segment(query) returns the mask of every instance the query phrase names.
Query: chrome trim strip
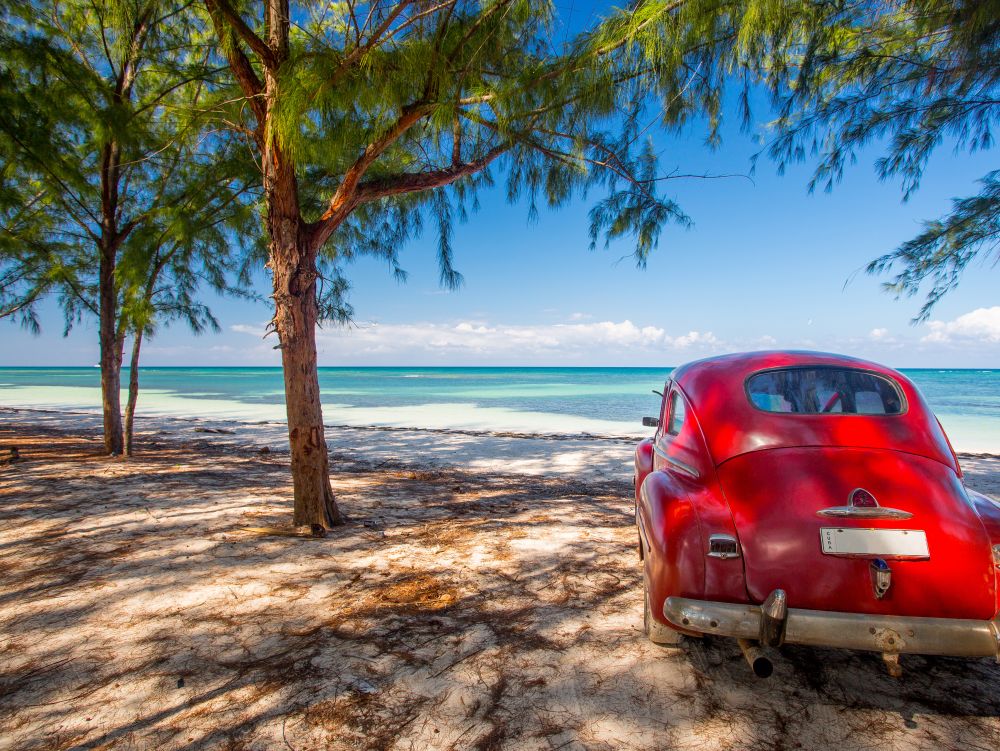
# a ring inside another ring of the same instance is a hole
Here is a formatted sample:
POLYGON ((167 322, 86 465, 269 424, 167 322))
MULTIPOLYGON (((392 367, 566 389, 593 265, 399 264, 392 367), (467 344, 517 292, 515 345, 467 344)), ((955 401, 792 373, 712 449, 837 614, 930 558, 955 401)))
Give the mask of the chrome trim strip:
MULTIPOLYGON (((887 653, 906 653, 944 655, 963 657, 993 657, 1000 660, 1000 622, 983 620, 892 616, 788 608, 783 643, 862 650, 887 653)), ((747 639, 758 639, 761 634, 761 606, 696 600, 671 596, 664 603, 663 612, 666 619, 680 630, 747 639)))
POLYGON ((844 518, 875 519, 891 519, 902 520, 912 518, 913 513, 894 508, 875 506, 877 507, 835 506, 816 511, 816 515, 821 517, 844 518))
POLYGON ((663 459, 673 468, 695 479, 700 479, 700 474, 695 468, 668 455, 660 448, 658 443, 653 443, 654 452, 663 459))

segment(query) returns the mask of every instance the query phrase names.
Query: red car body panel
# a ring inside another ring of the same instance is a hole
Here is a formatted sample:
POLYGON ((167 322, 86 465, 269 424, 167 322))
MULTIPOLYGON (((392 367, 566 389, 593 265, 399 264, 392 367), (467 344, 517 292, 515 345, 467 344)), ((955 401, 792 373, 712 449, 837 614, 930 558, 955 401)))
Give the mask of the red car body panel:
POLYGON ((643 486, 644 492, 662 501, 646 504, 638 521, 641 535, 645 544, 644 552, 652 595, 651 601, 659 601, 674 593, 686 593, 680 596, 697 596, 703 591, 705 558, 700 541, 701 526, 693 505, 677 479, 665 473, 656 472, 649 475, 643 486))
POLYGON ((676 369, 667 382, 656 435, 639 443, 635 455, 636 511, 653 618, 669 626, 661 611, 666 597, 758 604, 774 589, 784 588, 790 608, 871 614, 982 619, 995 618, 998 611, 997 570, 990 545, 1000 544, 1000 505, 964 488, 957 459, 944 433, 919 391, 902 374, 871 362, 822 353, 768 352, 726 356, 692 363, 676 369), (857 369, 880 375, 895 383, 903 398, 904 410, 897 415, 770 413, 752 405, 745 381, 759 371, 792 367, 832 367, 857 369), (927 537, 929 560, 889 560, 893 584, 884 598, 874 596, 869 570, 873 556, 845 557, 821 552, 820 527, 847 527, 924 530, 927 537), (912 513, 909 519, 823 518, 816 513, 824 508, 846 505, 853 489, 867 489, 881 505, 912 513), (728 535, 738 541, 741 556, 729 559, 708 556, 710 535, 728 535), (681 427, 670 424, 669 405, 674 393, 686 409, 681 427))
POLYGON ((933 460, 893 451, 849 448, 804 448, 770 450, 743 455, 726 462, 720 469, 723 486, 739 530, 749 599, 760 603, 774 588, 783 588, 794 607, 818 610, 844 609, 862 613, 938 617, 991 619, 997 610, 990 540, 975 509, 964 497, 962 486, 953 470, 933 460), (831 556, 820 552, 820 527, 847 527, 924 530, 930 555, 929 560, 897 560, 883 555, 893 572, 893 585, 883 599, 873 597, 868 568, 871 558, 831 556), (822 508, 844 505, 853 489, 861 487, 872 493, 881 505, 913 513, 911 519, 838 520, 816 516, 822 508))

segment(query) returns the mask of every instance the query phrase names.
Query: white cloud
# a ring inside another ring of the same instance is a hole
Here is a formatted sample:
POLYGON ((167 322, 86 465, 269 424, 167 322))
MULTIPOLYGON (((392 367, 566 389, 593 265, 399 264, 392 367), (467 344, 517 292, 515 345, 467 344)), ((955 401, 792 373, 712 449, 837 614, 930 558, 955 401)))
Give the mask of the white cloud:
MULTIPOLYGON (((580 365, 658 366, 672 365, 727 352, 770 349, 798 349, 831 351, 871 359, 897 367, 995 367, 1000 357, 1000 306, 972 311, 951 321, 934 321, 925 326, 894 331, 888 327, 863 328, 855 332, 809 332, 823 335, 807 338, 782 334, 725 335, 706 330, 670 332, 666 327, 624 321, 566 320, 517 325, 500 323, 481 312, 470 312, 466 317, 446 323, 414 322, 358 323, 345 328, 330 324, 316 331, 320 365, 580 365)), ((158 343, 149 350, 150 364, 190 363, 279 365, 280 354, 274 334, 264 338, 266 320, 229 326, 236 336, 213 348, 210 341, 158 343)))
POLYGON ((686 334, 672 340, 672 346, 679 348, 686 348, 697 345, 712 346, 720 344, 719 340, 715 336, 712 332, 705 332, 691 331, 686 334))
MULTIPOLYGON (((899 367, 927 367, 936 363, 957 367, 988 367, 1000 354, 1000 306, 971 311, 950 321, 933 321, 923 328, 896 333, 889 327, 866 328, 856 333, 825 333, 821 339, 766 335, 730 338, 708 330, 670 331, 665 327, 626 320, 569 320, 509 325, 476 313, 452 322, 395 321, 384 323, 360 323, 345 327, 329 325, 316 331, 320 365, 640 365, 677 364, 726 352, 785 348, 829 351, 864 357, 899 367)), ((280 360, 276 336, 263 337, 266 323, 262 321, 230 327, 244 342, 232 342, 233 352, 205 352, 206 360, 277 365, 280 360)), ((177 353, 175 359, 192 359, 193 355, 177 353)))
MULTIPOLYGON (((697 356, 722 352, 727 346, 712 333, 693 330, 675 337, 656 325, 639 326, 630 320, 547 324, 513 325, 477 320, 464 320, 451 323, 376 323, 321 329, 316 333, 321 362, 330 360, 324 354, 335 357, 338 361, 357 363, 370 360, 401 362, 431 361, 468 362, 475 361, 513 363, 524 362, 558 363, 562 361, 608 361, 642 355, 671 359, 673 353, 697 356)), ((261 337, 264 326, 239 324, 230 327, 233 332, 261 337)))
POLYGON ((931 331, 920 340, 925 343, 939 343, 943 344, 954 343, 1000 343, 1000 305, 987 308, 979 308, 947 322, 936 320, 928 322, 927 326, 931 331))

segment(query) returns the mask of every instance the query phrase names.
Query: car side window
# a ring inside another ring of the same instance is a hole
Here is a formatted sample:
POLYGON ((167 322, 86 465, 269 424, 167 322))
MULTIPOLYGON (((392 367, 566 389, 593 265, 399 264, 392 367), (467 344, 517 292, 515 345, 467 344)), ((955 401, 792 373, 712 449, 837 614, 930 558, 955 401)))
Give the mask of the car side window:
POLYGON ((668 380, 664 385, 659 416, 659 426, 654 437, 657 441, 664 434, 668 413, 671 382, 668 380))
POLYGON ((676 390, 670 394, 668 419, 666 425, 666 432, 671 435, 678 435, 684 423, 686 412, 685 404, 684 400, 676 390))

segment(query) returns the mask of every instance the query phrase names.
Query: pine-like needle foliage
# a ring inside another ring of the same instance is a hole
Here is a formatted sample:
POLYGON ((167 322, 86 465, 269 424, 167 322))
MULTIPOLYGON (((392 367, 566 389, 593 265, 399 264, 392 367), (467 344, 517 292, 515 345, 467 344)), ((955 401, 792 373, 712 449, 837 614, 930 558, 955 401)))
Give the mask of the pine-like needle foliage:
MULTIPOLYGON (((119 387, 124 341, 133 335, 132 373, 136 374, 141 336, 152 334, 157 323, 183 319, 197 332, 216 321, 195 294, 202 285, 229 292, 226 272, 234 264, 236 230, 255 223, 247 201, 259 176, 230 130, 209 129, 209 117, 230 121, 239 115, 219 80, 222 69, 210 65, 201 25, 184 0, 13 0, 0 11, 0 303, 0 314, 38 330, 37 303, 48 294, 60 298, 67 331, 86 315, 98 318, 106 451, 114 454, 129 449, 123 439, 119 387)), ((133 377, 130 383, 129 424, 139 382, 133 377)))
POLYGON ((138 390, 138 363, 142 337, 153 333, 158 323, 182 318, 197 332, 217 323, 195 294, 203 283, 228 292, 226 273, 233 260, 232 228, 253 221, 247 209, 247 193, 258 177, 227 131, 208 130, 206 112, 224 118, 227 108, 200 35, 201 27, 182 0, 14 0, 0 12, 0 158, 0 314, 38 330, 37 304, 47 294, 60 298, 67 331, 84 316, 93 315, 98 322, 106 452, 131 452, 131 428, 138 390), (125 339, 131 333, 133 343, 128 408, 123 426, 120 399, 120 376, 125 339))
POLYGON ((510 200, 526 199, 532 217, 542 205, 559 208, 575 196, 599 194, 590 214, 591 245, 630 238, 636 263, 643 264, 668 223, 690 224, 685 212, 661 190, 664 179, 647 133, 653 127, 677 128, 694 116, 708 118, 713 138, 719 122, 721 89, 727 70, 719 46, 735 38, 734 19, 741 18, 742 8, 714 2, 646 0, 615 10, 575 37, 566 35, 553 3, 534 0, 457 0, 335 3, 204 0, 225 56, 248 97, 244 123, 263 153, 272 142, 294 167, 302 216, 320 248, 321 278, 326 281, 322 318, 343 316, 341 261, 360 254, 378 254, 402 278, 398 250, 429 225, 436 231, 441 284, 453 288, 462 280, 454 265, 453 226, 477 208, 477 191, 501 179, 510 200), (287 44, 275 40, 275 25, 264 22, 270 11, 291 19, 287 44))
POLYGON ((246 206, 256 177, 244 153, 232 150, 228 131, 209 131, 206 116, 226 114, 216 82, 220 71, 208 65, 198 23, 189 16, 187 3, 155 0, 48 1, 16 0, 4 9, 0 48, 0 218, 0 316, 15 316, 32 329, 38 326, 36 303, 49 293, 61 299, 67 330, 85 315, 99 315, 99 274, 109 261, 114 278, 115 325, 119 342, 129 330, 151 330, 156 320, 184 319, 197 331, 214 321, 195 297, 202 282, 222 291, 229 288, 224 272, 233 262, 232 228, 255 223, 246 206))
MULTIPOLYGON (((765 73, 782 109, 771 153, 781 164, 819 156, 819 163, 810 185, 830 188, 841 179, 845 166, 855 160, 857 151, 870 144, 884 144, 887 153, 875 163, 881 179, 900 178, 906 199, 917 189, 930 156, 942 144, 970 154, 989 151, 994 144, 992 131, 1000 117, 1000 0, 881 0, 870 2, 768 0, 756 2, 758 23, 745 26, 748 40, 742 62, 765 73), (758 39, 771 39, 774 44, 759 44, 758 39)), ((885 287, 898 295, 913 295, 927 288, 926 299, 915 320, 924 320, 936 302, 959 283, 962 271, 976 258, 995 264, 1000 258, 1000 194, 996 170, 983 177, 979 195, 955 200, 950 214, 926 224, 921 234, 868 265, 869 273, 895 273, 885 287)))

